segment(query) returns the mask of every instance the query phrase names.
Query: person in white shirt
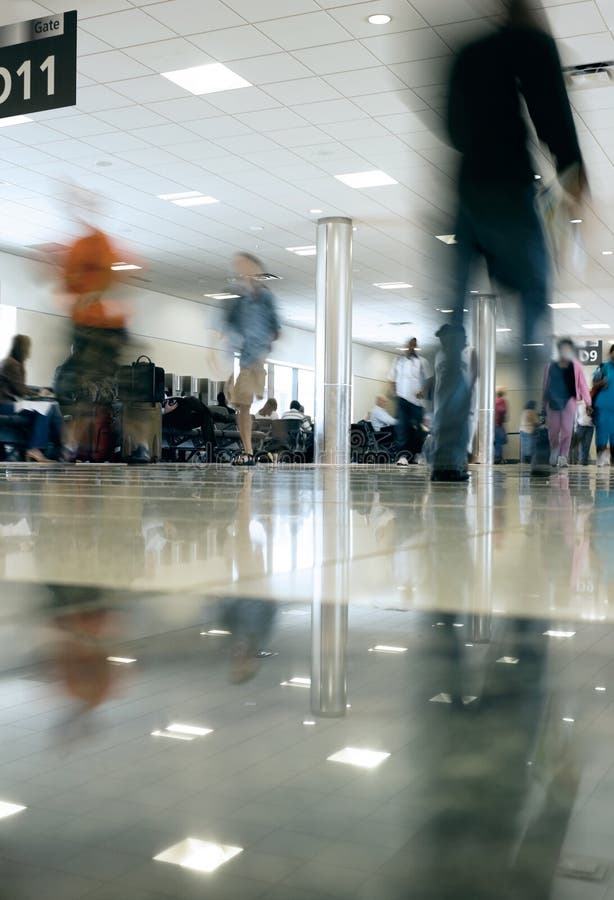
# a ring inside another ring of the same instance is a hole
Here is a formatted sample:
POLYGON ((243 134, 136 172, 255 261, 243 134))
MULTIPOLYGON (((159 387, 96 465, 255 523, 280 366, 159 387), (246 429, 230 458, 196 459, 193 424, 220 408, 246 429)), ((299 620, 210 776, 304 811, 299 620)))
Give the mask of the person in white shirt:
POLYGON ((594 433, 594 425, 591 413, 584 400, 579 400, 577 404, 575 437, 578 456, 578 463, 585 466, 589 464, 590 450, 594 433))
MULTIPOLYGON (((397 442, 399 450, 412 456, 414 455, 413 438, 416 429, 420 429, 423 419, 427 387, 432 375, 431 367, 425 359, 418 354, 417 339, 413 337, 409 340, 404 356, 399 357, 393 365, 389 374, 389 380, 396 399, 397 427, 397 442)), ((403 455, 399 460, 399 464, 408 465, 407 456, 403 455)))
POLYGON ((298 401, 292 401, 288 410, 282 414, 282 420, 296 420, 301 422, 301 427, 303 430, 308 432, 312 430, 312 423, 308 416, 305 415, 304 408, 298 401))
POLYGON ((376 403, 370 413, 370 421, 375 432, 380 432, 383 428, 388 427, 396 426, 398 423, 397 419, 390 414, 386 408, 387 402, 385 397, 381 395, 376 398, 376 403))

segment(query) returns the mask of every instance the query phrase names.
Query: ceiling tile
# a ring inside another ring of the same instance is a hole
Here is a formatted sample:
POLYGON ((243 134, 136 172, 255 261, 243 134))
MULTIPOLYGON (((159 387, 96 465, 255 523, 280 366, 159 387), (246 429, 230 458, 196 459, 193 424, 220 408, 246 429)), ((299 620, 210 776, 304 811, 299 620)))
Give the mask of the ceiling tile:
POLYGON ((395 90, 401 90, 405 89, 405 84, 386 67, 380 66, 379 67, 367 68, 358 71, 333 74, 326 77, 326 81, 347 97, 352 97, 367 94, 371 94, 395 90))
POLYGON ((490 33, 494 33, 498 27, 497 20, 479 20, 477 19, 466 22, 454 23, 437 27, 436 32, 450 49, 458 53, 467 43, 481 39, 490 33))
POLYGON ((176 98, 186 98, 186 91, 172 82, 158 75, 149 76, 113 82, 113 90, 136 103, 144 103, 168 100, 176 98))
POLYGON ((73 140, 58 140, 45 144, 45 153, 58 158, 66 160, 84 156, 92 150, 87 143, 75 139, 73 140))
POLYGON ((148 146, 143 140, 127 132, 116 131, 105 134, 90 136, 84 141, 90 146, 107 153, 112 153, 143 148, 148 146))
POLYGON ((100 120, 99 118, 82 114, 77 114, 53 120, 53 128, 59 132, 79 138, 113 131, 113 127, 110 124, 100 120))
POLYGON ((96 112, 123 107, 130 105, 130 101, 122 95, 106 87, 105 85, 97 84, 80 90, 77 97, 77 107, 84 112, 96 112))
POLYGON ((218 0, 206 0, 196 3, 192 0, 167 0, 167 2, 155 3, 146 9, 148 14, 175 32, 182 35, 190 35, 207 30, 220 29, 243 24, 243 19, 218 0))
POLYGON ((313 0, 259 0, 255 2, 251 0, 225 0, 226 5, 250 22, 257 22, 277 18, 283 16, 297 15, 303 13, 319 10, 318 4, 313 0))
POLYGON ((245 134, 251 134, 252 130, 248 126, 231 116, 218 116, 218 117, 196 121, 191 121, 189 125, 190 130, 195 132, 206 138, 216 139, 230 137, 236 137, 245 134))
POLYGON ((71 10, 77 10, 79 21, 88 17, 95 16, 99 16, 118 12, 132 8, 131 3, 127 0, 44 0, 44 5, 53 12, 61 12, 71 10))
POLYGON ((304 124, 303 120, 291 110, 283 108, 248 113, 240 115, 239 118, 244 124, 259 132, 287 129, 300 126, 304 124))
MULTIPOLYGON (((147 168, 156 165, 165 165, 174 166, 178 160, 172 154, 161 148, 151 148, 129 151, 122 151, 116 155, 120 158, 137 166, 147 168)), ((173 172, 171 167, 168 172, 173 172)))
POLYGON ((300 15, 264 22, 259 26, 261 31, 285 49, 290 50, 297 49, 343 41, 348 39, 348 33, 325 12, 316 12, 305 15, 300 15))
POLYGON ((388 68, 403 81, 408 87, 416 87, 434 84, 447 84, 452 60, 450 56, 404 63, 392 65, 388 68))
POLYGON ((89 18, 81 23, 81 28, 87 32, 117 48, 132 46, 149 42, 159 41, 173 37, 173 32, 144 12, 138 9, 130 9, 121 12, 89 18))
POLYGON ((349 100, 342 99, 318 103, 306 104, 295 107, 295 111, 305 118, 308 121, 314 124, 333 122, 341 122, 361 118, 366 114, 349 100))
POLYGON ((295 51, 293 55, 306 65, 316 74, 325 74, 349 71, 378 65, 378 59, 356 40, 295 51))
POLYGON ((433 111, 428 110, 417 112, 406 112, 399 114, 381 115, 377 114, 377 120, 394 134, 400 135, 432 130, 437 131, 443 130, 444 124, 442 117, 433 111))
POLYGON ((606 31, 606 25, 594 2, 580 2, 548 9, 547 14, 554 38, 563 38, 596 33, 606 31))
POLYGON ((226 91, 208 95, 209 102, 220 110, 230 114, 245 113, 275 108, 280 106, 279 102, 257 87, 251 87, 243 89, 226 91))
POLYGON ((591 35, 568 38, 557 41, 563 66, 587 64, 599 60, 608 60, 614 58, 614 40, 610 31, 591 35))
POLYGON ((106 83, 142 76, 151 75, 151 70, 136 61, 120 51, 108 51, 85 56, 80 56, 77 65, 78 71, 97 82, 106 83))
POLYGON ((306 103, 330 100, 340 98, 339 92, 320 78, 311 77, 295 80, 291 80, 276 84, 268 84, 265 91, 289 107, 300 103, 306 103))
POLYGON ((449 54, 449 49, 439 36, 429 29, 420 29, 396 34, 364 39, 363 43, 376 57, 386 64, 391 64, 435 57, 442 57, 449 54))
POLYGON ((202 50, 183 38, 174 37, 167 40, 156 41, 131 47, 126 51, 128 55, 157 72, 167 72, 209 63, 214 61, 202 50))
POLYGON ((155 147, 165 147, 194 140, 194 134, 176 123, 134 129, 131 133, 136 137, 155 147))
POLYGON ((147 108, 140 106, 131 105, 121 109, 110 110, 99 113, 97 117, 110 124, 121 129, 128 129, 168 124, 165 119, 147 108))
POLYGON ((424 28, 427 23, 405 0, 372 0, 372 2, 366 2, 345 6, 338 9, 333 8, 329 10, 331 16, 350 32, 354 36, 360 38, 403 31, 418 28, 424 28), (369 16, 385 13, 391 16, 391 22, 386 25, 372 25, 368 20, 369 16))
POLYGON ((278 53, 257 58, 235 61, 231 67, 234 72, 256 85, 279 82, 288 79, 295 79, 303 77, 308 77, 312 74, 309 69, 288 54, 278 53))
POLYGON ((326 133, 313 126, 307 126, 288 130, 274 131, 269 133, 270 138, 280 144, 289 148, 321 143, 326 140, 326 133))
POLYGON ((33 122, 29 124, 25 123, 14 127, 6 127, 1 130, 9 132, 6 136, 12 140, 34 146, 58 140, 62 137, 53 126, 47 127, 46 125, 33 122))
POLYGON ((369 117, 341 123, 331 123, 321 126, 326 133, 344 143, 351 141, 357 138, 378 137, 390 136, 390 131, 381 124, 369 117))
POLYGON ((203 119, 209 116, 219 116, 219 110, 200 97, 193 96, 185 97, 186 96, 172 100, 166 100, 159 102, 148 104, 147 108, 173 121, 180 122, 184 122, 203 119))
POLYGON ((485 16, 501 15, 506 11, 502 0, 411 0, 413 6, 424 18, 428 24, 435 26, 474 19, 485 16))
POLYGON ((215 59, 223 62, 254 57, 259 55, 276 53, 279 49, 276 44, 251 25, 243 25, 238 27, 190 35, 190 41, 215 59))
POLYGON ((201 160, 205 160, 225 155, 227 151, 222 144, 215 144, 204 139, 200 139, 189 142, 185 142, 177 145, 172 148, 175 155, 185 161, 197 163, 201 160))

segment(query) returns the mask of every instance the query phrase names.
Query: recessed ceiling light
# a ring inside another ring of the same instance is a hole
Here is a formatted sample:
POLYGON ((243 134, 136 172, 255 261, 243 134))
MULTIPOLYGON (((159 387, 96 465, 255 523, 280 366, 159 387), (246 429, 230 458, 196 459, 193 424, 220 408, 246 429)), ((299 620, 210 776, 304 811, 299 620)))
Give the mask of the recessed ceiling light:
POLYGON ((237 855, 243 852, 243 848, 204 841, 192 838, 187 839, 171 847, 154 857, 154 860, 177 865, 181 867, 207 873, 211 873, 237 855))
POLYGON ((335 175, 335 178, 350 187, 357 189, 393 185, 399 183, 381 170, 371 170, 364 172, 359 172, 339 175, 335 175))
POLYGON ((393 282, 389 283, 374 283, 374 286, 379 288, 383 290, 391 290, 408 289, 413 288, 412 284, 404 282, 393 282))
POLYGON ((545 634, 543 635, 555 638, 570 638, 576 635, 575 631, 549 630, 548 630, 542 634, 545 634))
POLYGON ((569 220, 570 222, 570 224, 581 224, 583 221, 583 219, 579 218, 574 218, 569 220))
POLYGON ((376 14, 368 17, 368 22, 373 25, 385 25, 390 23, 392 18, 390 15, 384 14, 376 14))
POLYGON ((162 73, 162 76, 194 94, 200 95, 242 88, 251 87, 251 83, 220 63, 215 63, 162 73))
MULTIPOLYGON (((240 295, 229 293, 215 293, 211 294, 203 294, 204 297, 216 300, 222 300, 239 299, 240 295)), ((212 632, 204 632, 201 634, 210 634, 221 633, 214 631, 212 632)), ((226 633, 231 633, 229 632, 223 632, 226 633)))
POLYGON ((255 232, 262 232, 264 229, 264 227, 260 225, 252 225, 254 226, 250 226, 250 230, 254 231, 255 232))
POLYGON ((186 724, 174 723, 166 727, 166 731, 170 733, 186 735, 197 737, 205 736, 212 733, 213 729, 205 728, 186 724))
POLYGON ((208 196, 201 195, 201 196, 179 199, 171 201, 174 205, 185 207, 199 206, 204 205, 217 204, 219 201, 215 198, 208 196))
POLYGON ((312 214, 320 214, 324 211, 321 209, 311 209, 308 211, 312 214))
POLYGON ((535 180, 541 180, 542 178, 543 177, 539 174, 535 174, 534 177, 535 180))
POLYGON ((390 757, 390 753, 350 747, 347 747, 342 750, 328 757, 326 760, 368 769, 373 769, 380 765, 383 761, 390 757))
POLYGON ((600 692, 604 692, 607 690, 605 686, 596 686, 595 689, 595 691, 600 692))
POLYGON ((305 726, 314 726, 316 725, 316 721, 314 720, 303 720, 302 724, 305 726))
POLYGON ((133 664, 137 662, 137 658, 131 658, 112 656, 106 657, 109 662, 120 665, 126 665, 133 664))
POLYGON ((457 243, 455 234, 445 234, 443 235, 434 235, 438 240, 448 245, 452 245, 457 243))
POLYGON ((455 311, 454 310, 450 308, 439 308, 436 310, 444 314, 451 314, 455 311))
POLYGON ((602 255, 606 256, 610 256, 614 254, 614 251, 612 250, 604 250, 603 252, 602 250, 602 255))
POLYGON ((290 686, 304 688, 309 688, 311 684, 311 679, 308 677, 293 677, 287 681, 281 682, 281 686, 290 686))
POLYGON ((168 738, 171 739, 190 742, 196 739, 192 736, 183 735, 179 734, 171 733, 165 730, 156 730, 151 732, 151 736, 168 738))
POLYGON ((26 116, 22 115, 18 115, 16 116, 8 117, 0 119, 0 127, 9 127, 15 125, 23 124, 34 121, 32 119, 26 116))
POLYGON ((567 723, 574 723, 575 721, 575 719, 571 717, 563 717, 562 721, 566 722, 567 723))
POLYGON ((603 323, 587 323, 582 325, 583 329, 594 330, 610 330, 610 325, 603 323))
POLYGON ((502 328, 497 328, 496 331, 498 333, 508 333, 512 331, 512 329, 511 328, 501 327, 502 328))
POLYGON ((390 645, 376 645, 372 648, 369 648, 369 652, 378 652, 396 654, 401 654, 407 652, 407 647, 398 646, 390 645))
POLYGON ((24 810, 27 808, 26 806, 0 801, 0 819, 6 818, 24 810))
POLYGON ((131 264, 123 262, 119 262, 112 265, 111 269, 115 271, 139 270, 143 268, 135 264, 131 264))
POLYGON ((296 247, 289 247, 285 249, 299 256, 315 256, 317 253, 317 249, 315 245, 306 245, 308 246, 296 247))
POLYGON ((519 659, 514 657, 508 656, 503 656, 497 660, 497 663, 503 664, 514 665, 519 663, 519 659))
MULTIPOLYGON (((210 629, 209 631, 205 631, 201 632, 201 636, 228 636, 232 634, 232 632, 228 630, 216 629, 210 629)), ((220 298, 225 299, 238 297, 238 295, 226 295, 221 294, 217 295, 204 295, 214 298, 220 298)))
POLYGON ((161 195, 157 195, 158 199, 170 201, 187 198, 201 196, 201 192, 197 191, 187 191, 183 192, 170 193, 161 195))
POLYGON ((581 309, 580 305, 574 302, 563 302, 561 303, 552 303, 548 304, 551 308, 556 310, 573 309, 581 309))

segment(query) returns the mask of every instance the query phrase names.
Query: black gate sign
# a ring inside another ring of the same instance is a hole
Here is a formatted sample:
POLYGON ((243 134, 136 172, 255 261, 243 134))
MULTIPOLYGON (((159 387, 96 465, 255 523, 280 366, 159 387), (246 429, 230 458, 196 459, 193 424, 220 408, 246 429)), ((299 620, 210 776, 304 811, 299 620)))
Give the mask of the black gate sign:
POLYGON ((603 341, 589 341, 581 341, 577 342, 578 354, 579 361, 584 365, 591 366, 597 366, 602 364, 603 360, 603 341))
POLYGON ((76 101, 76 56, 77 14, 75 10, 25 22, 0 27, 0 118, 27 115, 33 112, 75 105, 76 101))

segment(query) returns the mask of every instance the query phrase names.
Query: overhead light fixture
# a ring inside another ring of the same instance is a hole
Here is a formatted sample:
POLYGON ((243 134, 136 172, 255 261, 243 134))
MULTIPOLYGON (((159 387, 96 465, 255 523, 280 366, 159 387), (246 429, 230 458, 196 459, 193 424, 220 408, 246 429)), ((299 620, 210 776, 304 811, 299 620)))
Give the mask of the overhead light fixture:
POLYGON ((317 215, 315 214, 320 214, 324 211, 321 209, 311 209, 309 210, 310 214, 311 214, 317 215))
POLYGON ((250 226, 250 230, 254 231, 255 232, 262 232, 264 229, 264 227, 260 225, 252 225, 254 226, 250 226))
POLYGON ((286 250, 295 254, 299 256, 314 256, 317 254, 317 250, 316 245, 307 245, 300 247, 287 247, 286 250))
POLYGON ((111 268, 114 271, 118 271, 139 270, 143 268, 135 264, 131 264, 123 262, 119 262, 112 265, 111 268))
POLYGON ((220 63, 214 63, 189 68, 161 73, 164 77, 195 95, 200 95, 243 88, 252 87, 251 83, 220 63))
POLYGON ((196 197, 201 196, 201 192, 197 191, 186 191, 184 192, 180 192, 157 195, 158 199, 169 201, 173 201, 192 197, 196 197))
POLYGON ((137 658, 132 658, 112 656, 107 657, 107 661, 119 665, 128 665, 133 664, 137 662, 137 658))
POLYGON ((154 860, 177 865, 181 867, 205 873, 211 873, 242 852, 243 848, 203 841, 195 838, 189 838, 163 851, 153 858, 154 860))
POLYGON ((534 180, 542 180, 542 175, 538 174, 534 174, 534 180))
POLYGON ((305 726, 314 726, 316 725, 316 721, 314 720, 303 720, 302 724, 305 726))
POLYGON ((407 652, 407 647, 398 646, 390 645, 376 645, 372 648, 369 648, 369 652, 379 652, 393 654, 401 654, 407 652))
POLYGON ((595 691, 600 692, 606 692, 606 690, 607 690, 605 686, 596 686, 595 689, 595 691))
POLYGON ((544 631, 543 635, 546 636, 561 639, 568 638, 572 638, 577 632, 573 631, 551 630, 544 631))
POLYGON ((308 677, 293 677, 288 680, 281 682, 281 686, 288 686, 304 688, 309 688, 311 685, 311 679, 308 677))
POLYGON ((503 664, 514 665, 518 664, 519 660, 518 658, 509 656, 503 656, 497 660, 497 663, 503 664))
POLYGON ((582 325, 583 329, 594 330, 610 330, 610 325, 603 323, 587 323, 582 325))
POLYGON ((0 819, 6 818, 25 810, 27 807, 22 805, 1 801, 0 802, 0 819))
MULTIPOLYGON (((211 294, 203 294, 204 297, 216 300, 222 300, 239 299, 240 295, 229 293, 215 293, 211 294)), ((203 632, 204 635, 208 632, 203 632)))
POLYGON ((399 184, 398 182, 381 170, 370 170, 370 171, 351 173, 333 176, 338 180, 352 188, 359 189, 399 184))
POLYGON ((206 728, 185 724, 174 723, 166 727, 167 732, 174 734, 186 735, 196 737, 202 737, 207 735, 213 733, 213 729, 206 728))
POLYGON ((602 250, 602 255, 606 256, 610 256, 614 254, 614 251, 612 250, 604 250, 603 252, 602 250))
POLYGON ((340 751, 328 757, 326 761, 331 761, 367 769, 373 769, 377 767, 389 757, 391 753, 350 747, 346 747, 340 751))
MULTIPOLYGON (((228 636, 232 634, 232 632, 228 630, 218 629, 209 629, 211 630, 200 632, 201 636, 228 636)), ((206 295, 204 296, 218 297, 222 297, 226 300, 226 297, 233 297, 236 295, 206 295)))
POLYGON ((389 283, 374 283, 374 286, 379 288, 383 290, 393 290, 408 289, 413 288, 412 284, 405 282, 393 282, 389 283))
POLYGON ((502 327, 501 328, 497 328, 496 331, 498 333, 508 333, 512 331, 512 328, 502 327))
POLYGON ((194 197, 179 199, 171 201, 173 204, 181 207, 189 207, 216 204, 219 202, 215 197, 201 195, 194 197))
POLYGON ((390 23, 392 19, 391 15, 383 14, 375 14, 368 17, 369 24, 376 25, 385 25, 390 23))
POLYGON ((28 123, 33 121, 32 119, 26 116, 22 115, 18 115, 16 116, 8 117, 0 119, 0 127, 8 127, 16 125, 28 123))
POLYGON ((552 303, 548 304, 551 308, 555 310, 576 309, 581 309, 580 305, 574 302, 562 302, 560 303, 552 303))
POLYGON ((582 224, 583 220, 584 219, 578 218, 574 218, 569 220, 570 222, 570 224, 574 224, 574 225, 578 224, 582 224))
POLYGON ((455 234, 445 234, 443 235, 435 235, 436 239, 448 245, 452 245, 457 243, 455 234))
POLYGON ((566 722, 567 723, 574 723, 575 721, 575 719, 571 717, 563 717, 562 721, 566 722))
POLYGON ((166 730, 156 730, 151 732, 151 736, 168 738, 171 739, 190 742, 196 739, 192 736, 177 734, 169 732, 166 730))

